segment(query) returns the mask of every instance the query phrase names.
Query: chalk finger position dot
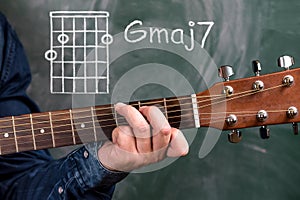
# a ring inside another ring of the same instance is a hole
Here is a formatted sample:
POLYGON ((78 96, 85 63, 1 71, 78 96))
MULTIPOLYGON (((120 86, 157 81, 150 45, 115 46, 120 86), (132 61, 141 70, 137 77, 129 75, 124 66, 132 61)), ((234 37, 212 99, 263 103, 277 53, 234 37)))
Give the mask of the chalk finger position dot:
POLYGON ((69 40, 69 36, 63 33, 61 34, 57 37, 58 41, 62 44, 66 44, 69 40))
POLYGON ((101 37, 101 42, 106 45, 108 45, 112 44, 113 40, 113 38, 110 34, 106 34, 101 37))
POLYGON ((56 59, 57 57, 57 52, 53 50, 48 50, 47 52, 46 50, 45 57, 48 61, 52 61, 56 59))

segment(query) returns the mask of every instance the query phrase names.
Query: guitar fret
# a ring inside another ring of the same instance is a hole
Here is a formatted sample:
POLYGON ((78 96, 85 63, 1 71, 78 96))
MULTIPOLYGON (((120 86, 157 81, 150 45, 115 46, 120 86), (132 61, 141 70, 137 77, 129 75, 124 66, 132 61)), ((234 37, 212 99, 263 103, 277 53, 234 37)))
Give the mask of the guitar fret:
POLYGON ((95 125, 95 121, 94 116, 95 118, 94 114, 94 110, 92 106, 91 108, 91 112, 93 125, 94 133, 95 143, 97 140, 96 129, 95 125))
POLYGON ((191 97, 192 101, 193 113, 195 125, 196 128, 200 128, 200 119, 198 109, 197 98, 196 94, 192 94, 191 97))
MULTIPOLYGON (((71 123, 70 116, 70 111, 66 110, 63 111, 60 111, 52 112, 51 118, 52 122, 53 132, 55 142, 55 146, 58 147, 69 145, 73 145, 74 143, 74 137, 75 139, 75 143, 77 143, 75 135, 75 128, 74 131, 74 135, 72 129, 72 124, 76 124, 76 122, 71 123)), ((74 120, 74 111, 72 111, 72 117, 74 120)))
POLYGON ((34 149, 34 150, 38 149, 36 147, 35 135, 34 132, 33 123, 32 114, 30 114, 30 121, 32 134, 34 149))
POLYGON ((69 112, 70 116, 70 120, 71 124, 72 134, 73 143, 75 146, 76 142, 75 135, 73 122, 72 111, 70 108, 69 112))
POLYGON ((12 117, 7 117, 0 120, 0 137, 1 155, 3 155, 13 153, 15 153, 16 152, 15 139, 13 135, 12 117))
POLYGON ((51 132, 51 128, 50 119, 48 113, 42 113, 44 114, 39 113, 36 113, 32 114, 32 126, 34 137, 34 141, 32 141, 34 147, 35 145, 37 150, 39 149, 52 148, 53 148, 52 136, 51 132))
POLYGON ((12 120, 13 128, 14 138, 15 142, 16 152, 19 152, 18 146, 16 133, 15 124, 15 120, 14 116, 12 116, 12 120))
POLYGON ((54 136, 53 127, 52 119, 51 112, 48 112, 50 123, 51 130, 52 142, 52 146, 55 147, 56 147, 54 136))
POLYGON ((0 155, 2 155, 2 146, 0 142, 0 155))
POLYGON ((114 112, 114 117, 116 124, 116 126, 119 126, 118 120, 117 113, 115 108, 113 108, 114 112))
POLYGON ((163 99, 164 104, 164 108, 165 114, 166 119, 168 120, 168 112, 167 114, 168 110, 167 109, 166 98, 163 99))
POLYGON ((98 135, 96 135, 95 122, 92 115, 91 114, 91 107, 87 107, 89 108, 75 109, 77 110, 73 111, 73 121, 74 131, 75 129, 77 134, 76 137, 76 143, 83 143, 92 142, 99 138, 98 135))

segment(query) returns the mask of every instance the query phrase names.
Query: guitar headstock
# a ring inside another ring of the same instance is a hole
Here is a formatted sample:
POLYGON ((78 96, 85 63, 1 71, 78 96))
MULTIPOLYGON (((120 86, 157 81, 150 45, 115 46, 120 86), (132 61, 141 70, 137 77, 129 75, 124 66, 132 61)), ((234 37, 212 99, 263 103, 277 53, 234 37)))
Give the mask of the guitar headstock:
MULTIPOLYGON (((257 76, 235 80, 227 81, 229 76, 223 77, 227 80, 224 82, 218 83, 209 89, 197 95, 200 117, 201 126, 208 127, 212 127, 224 130, 232 130, 233 142, 239 139, 239 133, 238 129, 259 126, 263 127, 260 130, 262 138, 269 138, 267 125, 293 123, 294 131, 296 135, 298 132, 296 123, 300 121, 300 115, 297 113, 300 108, 300 68, 289 70, 288 68, 292 65, 294 61, 292 57, 284 56, 278 59, 279 66, 286 68, 285 71, 264 75, 260 75, 260 64, 257 60, 253 62, 253 69, 257 76)), ((227 75, 230 70, 227 65, 220 69, 220 74, 227 75)))

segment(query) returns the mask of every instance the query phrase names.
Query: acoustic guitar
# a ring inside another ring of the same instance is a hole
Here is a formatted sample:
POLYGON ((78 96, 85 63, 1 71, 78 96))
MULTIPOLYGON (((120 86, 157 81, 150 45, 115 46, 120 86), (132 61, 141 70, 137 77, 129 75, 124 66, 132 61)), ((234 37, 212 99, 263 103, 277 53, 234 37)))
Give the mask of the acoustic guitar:
MULTIPOLYGON (((181 129, 189 128, 212 127, 223 130, 230 130, 229 138, 230 142, 239 142, 241 139, 241 133, 237 130, 243 128, 261 126, 260 132, 263 139, 269 137, 267 125, 271 125, 288 123, 292 123, 294 128, 294 133, 298 135, 298 128, 297 124, 300 120, 298 113, 298 109, 300 104, 300 69, 288 69, 293 62, 292 57, 284 56, 279 59, 280 66, 285 67, 285 71, 264 75, 259 75, 260 65, 259 61, 254 61, 253 65, 256 76, 229 81, 228 79, 232 72, 230 66, 225 66, 221 67, 219 73, 227 81, 217 83, 210 88, 200 93, 187 96, 165 98, 150 100, 132 102, 129 104, 137 108, 147 105, 154 105, 160 108, 172 126, 181 129)), ((110 139, 112 130, 119 125, 126 124, 125 119, 115 113, 114 105, 100 105, 90 107, 20 115, 16 116, 5 117, 0 119, 0 155, 2 155, 31 150, 35 150, 74 145, 96 141, 110 139)))

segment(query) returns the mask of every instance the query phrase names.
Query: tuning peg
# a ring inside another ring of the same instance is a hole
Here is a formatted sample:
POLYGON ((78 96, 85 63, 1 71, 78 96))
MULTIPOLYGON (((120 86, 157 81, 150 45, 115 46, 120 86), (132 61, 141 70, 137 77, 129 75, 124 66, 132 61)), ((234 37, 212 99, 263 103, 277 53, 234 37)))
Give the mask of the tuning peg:
POLYGON ((259 131, 260 133, 261 138, 264 139, 268 139, 270 136, 270 129, 267 128, 267 126, 262 126, 259 131))
POLYGON ((232 67, 233 66, 227 65, 223 65, 225 66, 221 66, 218 71, 219 73, 219 77, 222 77, 225 81, 229 81, 230 75, 231 77, 234 73, 232 67))
POLYGON ((296 123, 292 123, 293 131, 294 135, 298 135, 298 124, 296 123))
POLYGON ((241 141, 242 137, 242 132, 238 130, 232 130, 232 132, 228 134, 228 138, 229 142, 234 143, 239 143, 241 141))
POLYGON ((252 66, 253 72, 254 72, 256 76, 260 76, 260 72, 262 68, 261 65, 260 61, 259 60, 256 60, 252 61, 252 66))
POLYGON ((286 69, 284 70, 289 70, 289 68, 295 64, 294 58, 291 56, 285 55, 280 57, 279 56, 277 63, 278 61, 278 66, 284 68, 286 69))

